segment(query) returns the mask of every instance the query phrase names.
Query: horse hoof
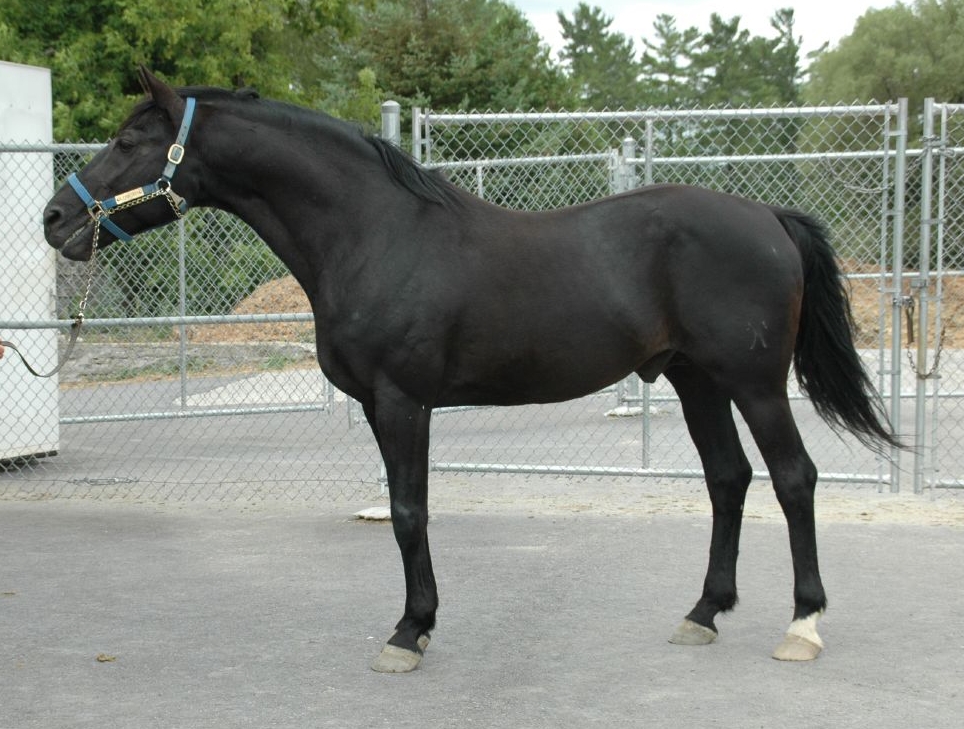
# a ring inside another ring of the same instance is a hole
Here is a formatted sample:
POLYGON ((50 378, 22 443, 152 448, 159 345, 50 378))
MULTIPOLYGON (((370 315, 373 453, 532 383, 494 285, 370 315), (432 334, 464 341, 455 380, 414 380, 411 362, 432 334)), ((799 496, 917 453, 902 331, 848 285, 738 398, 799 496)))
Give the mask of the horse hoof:
POLYGON ((688 619, 685 619, 670 638, 668 642, 679 645, 707 645, 715 641, 718 635, 716 631, 696 623, 688 619))
POLYGON ((823 642, 817 631, 816 625, 820 613, 818 612, 803 618, 795 619, 789 627, 784 639, 773 653, 773 658, 784 661, 807 661, 814 660, 821 652, 823 648, 823 642))
POLYGON ((387 643, 380 654, 372 664, 371 668, 376 672, 387 673, 406 673, 415 670, 420 663, 424 652, 430 642, 430 636, 422 634, 417 641, 419 651, 412 651, 387 643))
POLYGON ((823 646, 807 638, 790 633, 789 632, 775 650, 772 657, 777 660, 786 661, 808 661, 816 659, 822 651, 823 646))

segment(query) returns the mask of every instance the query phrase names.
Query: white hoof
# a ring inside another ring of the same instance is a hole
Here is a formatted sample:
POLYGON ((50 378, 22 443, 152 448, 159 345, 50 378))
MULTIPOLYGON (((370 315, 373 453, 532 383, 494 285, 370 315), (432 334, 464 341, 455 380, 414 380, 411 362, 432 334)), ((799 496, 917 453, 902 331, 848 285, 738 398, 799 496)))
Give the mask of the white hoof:
POLYGON ((787 634, 784 639, 773 652, 772 658, 783 661, 808 661, 816 659, 822 651, 823 647, 805 638, 791 634, 787 634))
POLYGON ((718 635, 716 631, 696 623, 688 619, 685 619, 670 638, 668 642, 679 645, 706 645, 715 641, 718 635))
POLYGON ((805 618, 794 620, 791 624, 784 639, 774 651, 772 658, 783 661, 808 661, 816 659, 823 650, 824 645, 816 630, 817 612, 805 618))
POLYGON ((424 652, 430 641, 429 635, 421 635, 417 642, 420 651, 412 651, 390 644, 386 644, 382 651, 372 664, 372 670, 383 673, 403 673, 410 672, 416 669, 420 663, 424 652))

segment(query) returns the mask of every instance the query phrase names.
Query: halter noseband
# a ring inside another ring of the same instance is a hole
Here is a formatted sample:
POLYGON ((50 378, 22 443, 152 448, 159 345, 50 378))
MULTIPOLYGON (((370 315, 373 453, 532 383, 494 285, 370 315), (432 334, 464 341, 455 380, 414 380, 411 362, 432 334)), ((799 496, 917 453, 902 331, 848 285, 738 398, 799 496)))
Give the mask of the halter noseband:
POLYGON ((119 211, 145 202, 159 196, 166 197, 177 220, 187 211, 187 201, 172 191, 171 182, 179 164, 184 160, 185 147, 193 120, 196 103, 195 98, 189 96, 186 100, 184 115, 175 141, 170 147, 167 154, 167 162, 160 178, 153 183, 124 192, 102 201, 95 200, 75 173, 70 174, 67 181, 86 206, 89 214, 96 226, 103 226, 118 239, 128 242, 134 238, 110 220, 110 216, 119 211))

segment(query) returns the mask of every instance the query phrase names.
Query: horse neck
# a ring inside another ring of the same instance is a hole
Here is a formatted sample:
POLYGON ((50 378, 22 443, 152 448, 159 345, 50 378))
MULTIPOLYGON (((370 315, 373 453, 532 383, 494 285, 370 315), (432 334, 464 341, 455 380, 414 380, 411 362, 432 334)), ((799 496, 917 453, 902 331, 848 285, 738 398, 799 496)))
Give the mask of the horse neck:
MULTIPOLYGON (((292 132, 262 127, 231 118, 219 131, 218 140, 204 140, 202 156, 208 178, 202 186, 204 193, 199 203, 231 212, 249 224, 283 261, 310 295, 334 253, 343 262, 345 248, 351 249, 360 240, 373 241, 364 231, 374 222, 373 200, 383 204, 387 198, 400 195, 398 189, 389 180, 374 151, 366 148, 364 141, 344 133, 329 138, 311 136, 309 130, 292 132)), ((367 256, 378 254, 369 248, 367 256)))

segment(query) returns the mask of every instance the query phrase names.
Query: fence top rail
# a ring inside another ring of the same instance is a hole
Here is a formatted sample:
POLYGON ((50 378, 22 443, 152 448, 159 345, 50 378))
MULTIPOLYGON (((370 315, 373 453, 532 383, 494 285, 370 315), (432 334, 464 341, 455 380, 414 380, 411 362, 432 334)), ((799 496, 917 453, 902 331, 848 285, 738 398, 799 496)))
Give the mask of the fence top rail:
POLYGON ((593 153, 569 155, 555 155, 467 160, 455 161, 444 161, 427 163, 423 166, 437 169, 442 168, 450 170, 488 168, 531 165, 538 164, 568 164, 580 162, 607 161, 612 157, 611 153, 606 152, 602 153, 593 153))
MULTIPOLYGON (((777 154, 746 154, 724 155, 684 156, 675 157, 655 155, 651 158, 631 157, 623 161, 632 164, 642 164, 648 162, 663 164, 719 164, 737 162, 779 162, 833 160, 833 161, 878 159, 885 157, 897 157, 897 150, 878 149, 856 152, 808 152, 777 154)), ((920 157, 923 153, 921 149, 908 149, 905 154, 910 158, 920 157)))
MULTIPOLYGON (((305 323, 314 321, 313 313, 308 312, 301 313, 249 314, 141 317, 117 318, 88 318, 84 320, 84 327, 122 327, 240 324, 291 323, 305 323)), ((0 322, 0 330, 68 329, 75 324, 76 319, 45 319, 29 320, 7 319, 0 322)))
POLYGON ((964 112, 964 103, 935 102, 934 107, 938 109, 942 109, 952 113, 964 112))
POLYGON ((539 112, 472 112, 438 113, 427 110, 416 109, 415 116, 426 124, 438 126, 449 125, 488 124, 518 122, 542 123, 564 121, 635 121, 689 119, 693 118, 708 119, 792 118, 807 117, 856 116, 878 115, 897 112, 897 103, 883 104, 764 108, 732 109, 652 109, 625 111, 539 112))
MULTIPOLYGON (((634 165, 652 164, 658 165, 716 164, 755 162, 779 162, 857 160, 870 160, 896 156, 896 150, 878 149, 860 152, 823 152, 776 154, 765 155, 757 154, 747 154, 708 156, 682 156, 678 157, 654 155, 650 158, 640 157, 631 157, 623 158, 623 162, 634 165)), ((434 169, 457 170, 471 170, 543 164, 564 164, 589 161, 606 161, 612 158, 611 153, 595 153, 593 154, 520 157, 427 162, 423 166, 434 169)), ((905 154, 910 158, 916 158, 922 156, 922 149, 908 149, 905 154)))
POLYGON ((50 153, 54 152, 67 153, 96 153, 107 145, 103 143, 5 143, 0 143, 0 153, 50 153))

